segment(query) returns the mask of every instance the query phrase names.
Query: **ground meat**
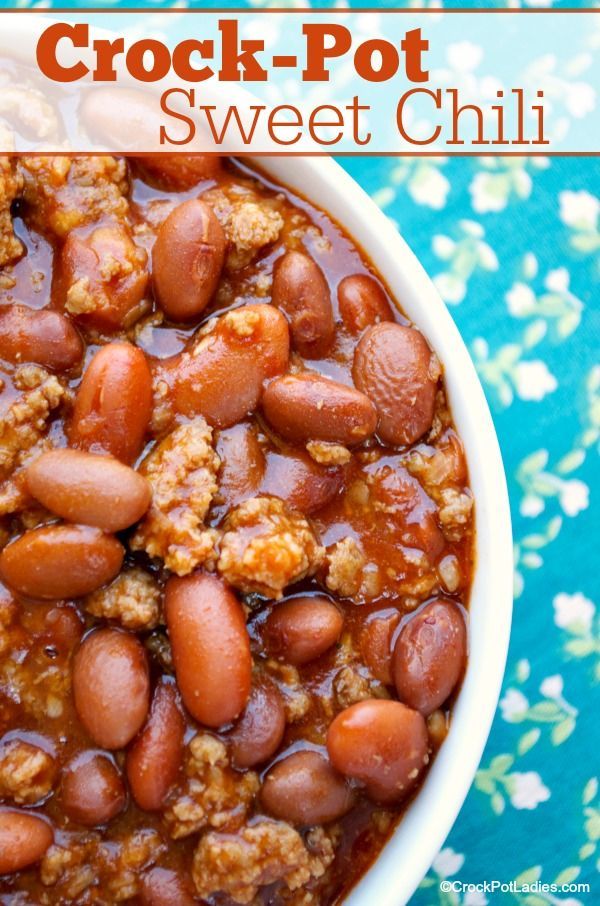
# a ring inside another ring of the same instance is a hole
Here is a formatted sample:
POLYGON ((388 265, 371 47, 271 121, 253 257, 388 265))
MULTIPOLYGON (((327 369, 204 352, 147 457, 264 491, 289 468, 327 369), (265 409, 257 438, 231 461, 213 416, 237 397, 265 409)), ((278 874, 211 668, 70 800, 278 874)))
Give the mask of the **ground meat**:
POLYGON ((17 369, 14 379, 15 387, 21 391, 4 412, 0 414, 0 516, 18 512, 32 502, 25 486, 23 469, 32 459, 37 457, 49 443, 45 436, 50 418, 65 397, 65 389, 58 379, 37 365, 24 365, 17 369))
POLYGON ((13 623, 17 614, 17 604, 6 589, 0 586, 0 655, 10 648, 10 639, 9 628, 13 623))
POLYGON ((445 537, 452 541, 460 541, 470 524, 473 506, 473 497, 466 487, 467 473, 463 447, 455 432, 449 429, 436 440, 436 446, 420 445, 409 454, 406 461, 406 469, 417 478, 429 496, 438 505, 438 519, 445 537))
POLYGON ((367 560, 361 547, 353 537, 346 537, 333 545, 327 552, 327 572, 325 582, 328 588, 343 597, 351 597, 358 594, 363 582, 364 570, 367 564, 367 560))
POLYGON ((186 764, 187 779, 183 789, 171 803, 164 814, 172 837, 176 839, 188 836, 206 827, 234 830, 243 823, 250 804, 260 785, 258 776, 253 772, 241 773, 231 768, 225 745, 211 734, 198 734, 189 743, 186 764))
POLYGON ((344 666, 336 674, 333 681, 333 687, 337 704, 340 710, 348 707, 358 702, 375 698, 389 698, 389 694, 382 684, 373 679, 365 668, 358 664, 344 666))
POLYGON ((272 659, 268 659, 265 664, 266 669, 275 682, 284 700, 284 705, 287 723, 293 723, 299 721, 308 713, 311 705, 311 697, 304 687, 299 672, 295 666, 272 659))
POLYGON ((247 192, 239 197, 229 196, 219 188, 204 193, 203 198, 212 208, 220 222, 231 245, 226 262, 228 268, 236 270, 250 263, 260 249, 277 240, 284 224, 282 216, 276 208, 274 202, 260 198, 253 193, 247 192))
POLYGON ((285 823, 265 820, 251 826, 246 826, 234 836, 210 832, 202 838, 196 850, 192 873, 197 892, 200 897, 207 898, 217 891, 225 893, 236 903, 245 904, 252 902, 261 887, 277 882, 282 882, 292 891, 323 875, 335 857, 333 841, 319 828, 312 832, 312 840, 305 845, 299 833, 285 823))
POLYGON ((52 888, 52 893, 44 902, 50 904, 69 902, 104 905, 127 901, 140 893, 140 873, 154 863, 165 849, 165 845, 157 832, 150 829, 144 829, 104 844, 97 834, 82 835, 69 840, 67 845, 52 845, 43 857, 40 867, 40 875, 43 885, 52 888))
POLYGON ((30 220, 43 234, 49 229, 60 238, 65 238, 72 229, 107 217, 122 219, 128 214, 128 202, 125 196, 128 189, 127 168, 124 160, 105 155, 74 158, 63 156, 37 156, 21 158, 20 165, 24 180, 23 196, 30 208, 30 220))
MULTIPOLYGON (((97 845, 97 839, 93 836, 69 841, 68 846, 52 845, 45 854, 40 865, 40 876, 42 883, 47 887, 55 888, 52 893, 52 897, 60 896, 63 902, 76 901, 79 895, 89 888, 98 883, 98 865, 92 863, 92 855, 97 845)), ((53 901, 48 899, 48 903, 53 901)))
POLYGON ((23 254, 23 245, 14 235, 11 211, 11 204, 21 191, 23 184, 22 176, 17 171, 13 160, 7 156, 0 156, 0 267, 7 266, 23 254))
POLYGON ((86 597, 84 603, 87 611, 95 617, 117 621, 124 627, 131 630, 151 630, 159 623, 160 615, 161 590, 156 580, 148 573, 140 568, 134 567, 121 572, 109 586, 102 588, 86 597))
POLYGON ((346 465, 350 460, 352 455, 350 451, 342 445, 318 441, 311 441, 306 444, 306 450, 314 461, 320 464, 331 465, 346 465))
POLYGON ((470 523, 474 500, 469 490, 461 491, 455 488, 446 488, 441 491, 441 503, 439 511, 439 521, 445 536, 448 540, 457 541, 461 539, 470 523))
POLYGON ((229 583, 245 592, 256 592, 275 599, 281 598, 284 590, 287 586, 315 573, 323 561, 324 551, 305 517, 293 510, 283 501, 275 497, 262 496, 247 500, 231 511, 225 519, 221 550, 217 568, 229 583))
POLYGON ((19 804, 33 804, 46 797, 52 788, 55 777, 55 761, 52 756, 39 747, 19 739, 13 739, 0 746, 0 798, 8 798, 19 804))
POLYGON ((142 464, 140 471, 151 483, 153 494, 152 504, 146 516, 139 525, 130 543, 132 550, 144 550, 152 557, 161 557, 168 568, 179 575, 189 574, 196 566, 213 562, 215 558, 215 545, 218 535, 216 531, 205 527, 204 520, 212 500, 218 489, 216 478, 220 461, 212 446, 212 431, 203 418, 199 418, 176 429, 154 449, 142 464))

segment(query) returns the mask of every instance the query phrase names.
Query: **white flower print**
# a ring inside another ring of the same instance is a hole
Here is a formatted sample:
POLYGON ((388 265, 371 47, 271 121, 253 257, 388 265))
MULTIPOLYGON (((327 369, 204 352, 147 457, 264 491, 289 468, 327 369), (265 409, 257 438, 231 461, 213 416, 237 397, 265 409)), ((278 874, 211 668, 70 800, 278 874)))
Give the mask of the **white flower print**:
POLYGON ((565 225, 579 229, 595 230, 600 216, 600 199, 588 192, 583 190, 578 192, 564 191, 559 194, 560 218, 565 225))
POLYGON ((548 394, 556 390, 558 385, 556 379, 542 360, 534 360, 527 362, 520 362, 516 364, 514 372, 515 385, 518 396, 524 401, 540 401, 548 394))
POLYGON ((433 863, 433 869, 440 877, 445 878, 451 877, 457 874, 463 866, 465 859, 464 855, 457 853, 452 849, 448 847, 441 850, 436 857, 433 863))
POLYGON ((409 193, 416 203, 427 206, 435 210, 441 210, 444 206, 446 202, 446 198, 450 189, 450 184, 447 178, 437 169, 433 167, 428 167, 421 170, 410 182, 408 186, 409 193))
POLYGON ((553 601, 555 626, 565 629, 577 627, 586 632, 590 631, 595 612, 595 606, 592 601, 579 592, 572 594, 561 592, 555 596, 553 601))
POLYGON ((465 895, 463 901, 464 906, 486 906, 488 900, 482 892, 477 890, 469 890, 465 895))
POLYGON ((499 703, 503 719, 509 722, 514 722, 515 719, 526 713, 529 707, 529 701, 520 691, 513 688, 509 688, 499 703))
POLYGON ((546 678, 542 683, 540 687, 540 691, 545 697, 553 699, 560 698, 562 694, 564 684, 562 676, 558 675, 554 675, 546 678))
POLYGON ((561 489, 559 500, 561 507, 567 516, 575 516, 580 512, 588 508, 589 502, 589 487, 583 482, 576 479, 563 482, 561 489))
POLYGON ((505 298, 510 314, 517 317, 523 317, 533 312, 535 308, 536 297, 531 287, 521 282, 516 282, 505 295, 505 298))
POLYGON ((529 772, 515 772, 510 775, 510 799, 513 806, 517 809, 533 810, 540 804, 548 800, 551 794, 549 789, 545 786, 539 774, 533 770, 529 772))

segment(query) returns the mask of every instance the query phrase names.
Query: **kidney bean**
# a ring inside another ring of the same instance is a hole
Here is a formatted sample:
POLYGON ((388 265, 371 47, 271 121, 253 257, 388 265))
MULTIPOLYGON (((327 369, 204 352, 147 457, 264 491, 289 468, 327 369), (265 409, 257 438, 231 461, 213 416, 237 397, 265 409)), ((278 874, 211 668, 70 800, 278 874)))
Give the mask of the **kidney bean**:
POLYGON ((237 505, 247 498, 256 494, 259 490, 265 469, 265 457, 254 427, 247 423, 241 423, 219 432, 216 444, 216 450, 221 462, 219 477, 219 497, 227 510, 237 505))
POLYGON ((307 455, 298 451, 281 453, 270 452, 266 456, 266 471, 260 489, 261 493, 279 497, 284 500, 293 508, 307 515, 314 513, 331 501, 342 488, 344 479, 344 469, 339 467, 326 467, 318 464, 307 455))
POLYGON ((45 637, 47 644, 57 649, 62 654, 69 654, 74 647, 80 642, 84 627, 83 621, 76 607, 72 605, 59 605, 51 608, 45 616, 45 637))
POLYGON ((459 607, 451 601, 435 600, 427 605, 410 619, 401 630, 395 645, 393 663, 393 675, 399 698, 411 707, 427 716, 443 704, 455 688, 464 670, 467 651, 467 633, 464 617, 459 607))
MULTIPOLYGON (((398 548, 398 542, 405 547, 418 549, 426 554, 430 564, 434 564, 444 548, 445 542, 438 523, 438 510, 434 502, 427 494, 417 479, 408 472, 399 457, 387 457, 379 462, 367 466, 365 470, 372 479, 370 485, 372 496, 394 526, 396 530, 393 544, 398 548)), ((389 539, 383 538, 381 542, 384 546, 389 539)))
POLYGON ((336 771, 325 757, 314 751, 298 751, 275 764, 266 775, 261 792, 262 803, 273 816, 304 826, 321 824, 338 819, 348 812, 354 803, 354 797, 343 776, 336 771))
POLYGON ((338 714, 330 726, 327 736, 327 747, 332 764, 341 773, 364 783, 370 796, 378 801, 390 802, 399 800, 413 787, 428 759, 428 739, 425 721, 421 714, 408 708, 399 702, 384 700, 366 700, 353 705, 338 714))
POLYGON ((433 419, 437 384, 440 372, 439 364, 421 333, 415 329, 392 323, 384 322, 369 328, 360 339, 355 351, 353 367, 354 384, 370 398, 377 410, 377 431, 383 442, 399 445, 411 444, 417 440, 430 428, 433 419))
POLYGON ((32 813, 4 807, 0 807, 0 875, 10 874, 19 871, 40 860, 53 842, 53 832, 49 823, 32 813))
POLYGON ((145 873, 142 878, 140 896, 142 906, 193 906, 197 903, 189 888, 177 873, 169 869, 155 866, 145 873))
POLYGON ((0 578, 12 589, 23 596, 35 599, 54 600, 80 597, 94 591, 114 578, 120 570, 124 555, 124 548, 115 537, 105 534, 97 528, 77 525, 52 525, 28 531, 4 548, 0 554, 0 578))
POLYGON ((275 684, 265 676, 256 679, 252 686, 249 700, 243 713, 228 737, 234 762, 239 768, 249 768, 267 761, 279 747, 284 736, 286 721, 283 699, 275 684))
POLYGON ((183 755, 185 720, 179 704, 176 687, 170 679, 162 677, 156 688, 147 722, 129 750, 126 759, 126 772, 133 796, 140 808, 149 811, 160 810, 170 790, 177 778, 183 755))
POLYGON ((32 362, 54 371, 61 372, 75 367, 81 360, 83 353, 83 343, 77 331, 68 319, 58 312, 47 310, 33 310, 21 304, 11 304, 0 308, 0 359, 15 364, 32 362))
POLYGON ((137 164, 141 171, 154 182, 167 189, 172 189, 180 191, 192 188, 200 182, 214 179, 221 171, 221 161, 218 156, 205 154, 187 155, 157 154, 137 158, 137 164))
POLYGON ((238 717, 248 702, 250 692, 252 659, 243 610, 235 595, 221 579, 209 574, 196 573, 182 578, 172 576, 167 582, 165 594, 165 611, 178 685, 187 708, 195 719, 209 727, 218 727, 228 723, 238 717))
POLYGON ((158 303, 169 318, 175 321, 184 321, 197 318, 206 307, 215 293, 223 266, 227 242, 224 232, 212 209, 200 199, 192 199, 177 206, 161 225, 152 251, 153 284, 158 303))
POLYGON ((109 453, 125 463, 132 464, 141 452, 152 411, 152 380, 144 353, 138 348, 125 343, 111 343, 97 352, 86 369, 76 395, 71 422, 68 427, 68 438, 72 446, 89 451, 109 453))
POLYGON ((65 765, 61 782, 60 797, 63 810, 72 821, 89 827, 108 823, 122 811, 126 803, 126 793, 120 773, 111 758, 102 752, 88 750, 78 754, 65 765))
POLYGON ((289 358, 289 329, 284 316, 276 309, 266 304, 244 306, 221 317, 212 332, 195 343, 193 351, 187 351, 164 363, 159 375, 170 388, 169 397, 173 411, 189 417, 202 414, 211 425, 223 428, 229 427, 251 414, 257 408, 265 380, 286 370, 289 358))
POLYGON ((374 405, 364 394, 353 388, 313 373, 301 373, 277 378, 270 383, 263 394, 263 411, 268 421, 283 438, 295 442, 319 440, 348 445, 361 443, 373 433, 376 427, 377 417, 374 405))
POLYGON ((26 482, 29 493, 52 512, 70 521, 98 527, 108 532, 123 530, 139 520, 149 507, 151 496, 151 487, 145 478, 113 457, 66 449, 56 449, 43 454, 26 470, 26 482))
POLYGON ((147 659, 145 649, 134 635, 115 628, 104 628, 94 631, 85 638, 74 658, 72 681, 75 706, 80 720, 88 733, 97 744, 108 749, 120 749, 127 745, 141 728, 147 716, 149 704, 149 679, 147 659))
POLYGON ((400 614, 394 610, 387 609, 383 611, 373 613, 367 619, 360 637, 360 647, 363 658, 370 671, 376 679, 387 685, 393 685, 393 680, 391 668, 392 662, 392 637, 400 619, 400 614))
POLYGON ((140 305, 145 295, 149 279, 146 250, 135 244, 127 228, 119 223, 96 228, 85 236, 72 232, 68 235, 61 252, 60 269, 57 287, 65 308, 82 324, 102 330, 114 331, 134 318, 136 308, 141 313, 140 305))
POLYGON ((385 293, 379 283, 371 277, 363 274, 358 274, 345 277, 338 286, 338 299, 339 311, 346 329, 355 336, 361 333, 369 326, 386 321, 394 321, 391 307, 385 293))
POLYGON ((336 606, 326 597, 320 595, 296 597, 275 605, 266 621, 264 634, 266 646, 271 654, 297 666, 302 665, 319 657, 338 641, 343 627, 343 616, 336 606))
POLYGON ((334 341, 335 326, 329 288, 323 273, 311 257, 298 251, 287 251, 275 264, 273 273, 272 296, 273 304, 283 311, 289 320, 293 347, 305 358, 316 359, 325 356, 334 341))

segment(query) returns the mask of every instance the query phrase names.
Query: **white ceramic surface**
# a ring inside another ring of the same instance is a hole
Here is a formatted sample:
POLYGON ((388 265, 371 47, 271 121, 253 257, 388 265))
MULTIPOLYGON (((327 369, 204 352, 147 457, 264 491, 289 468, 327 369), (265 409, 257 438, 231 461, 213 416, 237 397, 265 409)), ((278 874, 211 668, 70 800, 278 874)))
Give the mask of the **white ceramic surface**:
POLYGON ((255 158, 256 164, 276 180, 292 188, 334 217, 364 250, 410 318, 422 330, 444 365, 446 385, 455 422, 466 449, 472 489, 476 500, 476 564, 470 604, 470 652, 467 672, 453 712, 452 727, 428 774, 424 784, 374 865, 345 900, 345 906, 402 906, 407 903, 444 842, 467 795, 481 757, 495 713, 507 656, 512 608, 512 541, 508 497, 502 461, 493 423, 477 374, 454 322, 425 271, 389 220, 346 172, 330 158, 255 158))

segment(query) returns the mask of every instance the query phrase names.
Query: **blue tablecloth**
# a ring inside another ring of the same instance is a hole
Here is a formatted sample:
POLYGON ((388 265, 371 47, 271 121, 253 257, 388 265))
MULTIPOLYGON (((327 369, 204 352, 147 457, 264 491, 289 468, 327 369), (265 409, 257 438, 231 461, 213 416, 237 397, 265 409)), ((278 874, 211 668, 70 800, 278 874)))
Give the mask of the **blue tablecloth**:
MULTIPOLYGON (((474 358, 494 416, 509 481, 515 541, 515 612, 507 672, 494 726, 471 792, 444 847, 410 906, 507 904, 575 906, 600 902, 600 802, 597 777, 600 763, 600 588, 599 575, 600 317, 600 162, 596 159, 391 159, 359 157, 340 161, 392 219, 435 280, 474 358), (466 882, 497 881, 589 882, 592 893, 528 894, 442 891, 440 881, 449 878, 466 882)), ((243 6, 222 0, 207 3, 129 2, 112 6, 243 6)), ((92 1, 61 0, 56 6, 93 6, 92 1)), ((37 2, 1 3, 0 7, 39 6, 37 2)), ((481 4, 496 7, 516 5, 513 0, 481 4)), ((287 5, 257 0, 249 6, 287 5)), ((554 2, 554 6, 586 5, 573 2, 554 2)), ((467 5, 446 0, 445 6, 467 5)))

